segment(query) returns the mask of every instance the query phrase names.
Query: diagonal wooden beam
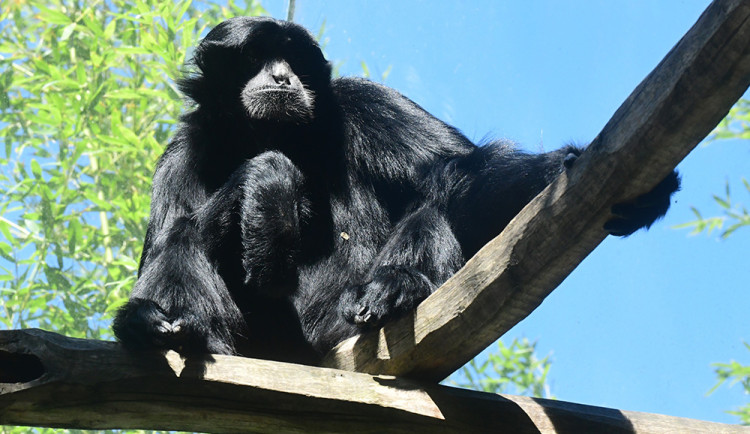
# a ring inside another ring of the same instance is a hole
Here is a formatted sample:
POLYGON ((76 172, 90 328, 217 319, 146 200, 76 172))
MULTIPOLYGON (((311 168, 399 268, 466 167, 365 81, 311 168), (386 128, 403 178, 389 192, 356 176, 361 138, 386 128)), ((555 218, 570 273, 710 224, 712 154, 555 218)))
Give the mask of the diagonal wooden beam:
POLYGON ((750 433, 749 428, 651 414, 630 412, 549 400, 489 394, 395 378, 269 361, 219 355, 185 360, 175 353, 129 353, 116 343, 71 338, 39 330, 0 331, 0 424, 97 429, 125 428, 214 432, 325 433, 481 433, 507 431, 518 433, 588 432, 665 433, 669 432, 750 433))
POLYGON ((342 343, 326 357, 323 365, 353 371, 399 375, 435 381, 445 377, 468 361, 533 311, 606 236, 601 226, 611 217, 610 206, 648 192, 663 178, 715 127, 750 84, 750 0, 714 0, 690 30, 625 101, 568 174, 563 175, 536 198, 492 241, 410 315, 387 325, 379 331, 350 339, 342 343))

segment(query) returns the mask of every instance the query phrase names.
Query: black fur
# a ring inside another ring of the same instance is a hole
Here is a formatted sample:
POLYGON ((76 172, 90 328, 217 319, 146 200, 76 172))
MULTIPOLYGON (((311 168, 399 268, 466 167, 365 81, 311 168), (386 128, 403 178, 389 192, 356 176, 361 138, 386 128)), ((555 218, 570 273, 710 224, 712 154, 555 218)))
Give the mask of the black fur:
MULTIPOLYGON (((506 226, 514 215, 580 155, 581 149, 571 146, 543 154, 527 154, 502 141, 477 147, 454 128, 437 119, 394 90, 360 78, 330 79, 330 68, 310 33, 297 25, 266 18, 234 18, 215 27, 196 49, 194 60, 197 71, 180 82, 181 89, 197 106, 183 117, 181 126, 160 160, 154 177, 151 216, 137 281, 130 302, 119 311, 113 327, 120 342, 133 349, 175 349, 184 353, 231 353, 311 363, 342 340, 410 311, 506 226)), ((674 173, 653 191, 631 203, 614 207, 616 218, 606 225, 613 234, 626 235, 649 225, 667 211, 670 196, 679 186, 674 173)))

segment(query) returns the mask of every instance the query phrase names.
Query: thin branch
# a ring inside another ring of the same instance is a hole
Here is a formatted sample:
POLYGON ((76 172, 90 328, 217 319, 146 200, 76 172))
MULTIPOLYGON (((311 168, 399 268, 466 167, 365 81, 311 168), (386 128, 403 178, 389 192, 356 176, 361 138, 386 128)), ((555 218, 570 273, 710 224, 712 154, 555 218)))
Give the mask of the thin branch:
POLYGON ((288 4, 287 17, 286 21, 293 22, 294 18, 296 2, 295 0, 289 0, 288 4))

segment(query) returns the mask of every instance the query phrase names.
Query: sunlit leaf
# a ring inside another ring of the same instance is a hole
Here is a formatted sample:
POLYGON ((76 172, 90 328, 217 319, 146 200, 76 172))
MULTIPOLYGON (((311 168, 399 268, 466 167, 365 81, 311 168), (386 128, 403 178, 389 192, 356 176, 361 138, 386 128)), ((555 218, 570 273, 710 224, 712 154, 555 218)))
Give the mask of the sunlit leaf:
POLYGON ((71 23, 71 18, 59 11, 41 6, 38 6, 39 10, 38 16, 44 21, 55 24, 66 25, 71 23))
POLYGON ((71 35, 76 28, 77 25, 75 23, 71 23, 64 27, 64 28, 59 40, 64 41, 68 40, 71 35))
POLYGON ((35 178, 39 180, 43 179, 42 178, 42 169, 39 163, 36 159, 32 159, 30 164, 32 173, 34 177, 35 178))

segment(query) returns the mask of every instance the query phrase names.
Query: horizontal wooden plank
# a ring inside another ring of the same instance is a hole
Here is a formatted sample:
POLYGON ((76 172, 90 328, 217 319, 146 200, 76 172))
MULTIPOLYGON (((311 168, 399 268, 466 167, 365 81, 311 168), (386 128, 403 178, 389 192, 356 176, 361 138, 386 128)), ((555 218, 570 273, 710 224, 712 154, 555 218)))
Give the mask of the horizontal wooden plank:
POLYGON ((173 352, 135 354, 126 351, 117 343, 69 338, 40 330, 0 331, 0 425, 23 425, 88 429, 110 429, 121 428, 224 432, 312 433, 317 432, 340 433, 483 433, 507 430, 514 433, 581 432, 665 432, 750 433, 747 428, 658 415, 630 412, 549 400, 490 394, 416 382, 384 375, 379 376, 262 360, 217 355, 186 359, 173 352))

